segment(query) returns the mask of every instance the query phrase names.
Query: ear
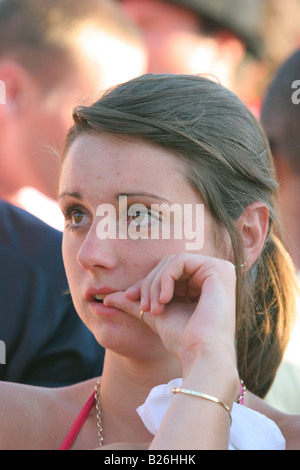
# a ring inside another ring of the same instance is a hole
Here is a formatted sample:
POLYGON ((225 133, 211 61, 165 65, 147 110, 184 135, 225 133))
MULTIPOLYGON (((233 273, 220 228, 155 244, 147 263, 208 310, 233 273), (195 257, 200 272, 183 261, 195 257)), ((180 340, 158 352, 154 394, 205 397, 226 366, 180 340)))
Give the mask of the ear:
POLYGON ((222 58, 233 66, 237 67, 242 60, 246 52, 246 48, 242 41, 236 36, 232 33, 224 30, 219 32, 216 37, 219 48, 220 57, 222 58))
POLYGON ((259 256, 263 248, 269 225, 269 209, 263 202, 256 202, 247 206, 239 218, 237 219, 236 224, 241 236, 244 249, 245 258, 242 262, 246 263, 246 269, 248 269, 252 266, 259 256))
POLYGON ((30 89, 33 84, 32 79, 24 67, 16 62, 12 61, 2 61, 0 64, 0 77, 2 93, 4 96, 4 104, 1 108, 0 115, 6 114, 7 117, 11 116, 15 117, 23 108, 25 103, 27 103, 29 99, 30 89))

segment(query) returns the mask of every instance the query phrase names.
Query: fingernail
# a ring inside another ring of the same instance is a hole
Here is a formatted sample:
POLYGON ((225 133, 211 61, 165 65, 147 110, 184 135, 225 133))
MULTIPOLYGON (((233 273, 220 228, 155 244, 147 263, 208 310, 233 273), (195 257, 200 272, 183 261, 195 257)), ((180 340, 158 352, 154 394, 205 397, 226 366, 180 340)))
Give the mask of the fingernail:
POLYGON ((151 310, 151 306, 150 302, 143 298, 141 298, 140 304, 141 310, 145 311, 149 311, 151 310))
POLYGON ((103 300, 103 304, 108 307, 109 306, 113 305, 112 304, 112 303, 109 298, 110 297, 105 297, 103 300))

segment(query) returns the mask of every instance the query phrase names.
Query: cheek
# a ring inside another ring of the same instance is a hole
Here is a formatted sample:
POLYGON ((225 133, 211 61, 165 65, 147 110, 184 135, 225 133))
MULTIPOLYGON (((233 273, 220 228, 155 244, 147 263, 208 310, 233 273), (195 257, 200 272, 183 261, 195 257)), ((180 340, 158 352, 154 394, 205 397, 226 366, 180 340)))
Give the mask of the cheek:
POLYGON ((77 247, 74 242, 68 236, 65 232, 63 236, 62 248, 63 260, 68 281, 71 290, 76 279, 76 274, 78 270, 79 265, 77 259, 77 247))
POLYGON ((148 275, 150 271, 156 267, 156 266, 164 256, 180 253, 185 249, 185 240, 152 240, 143 240, 127 242, 125 251, 126 253, 126 259, 123 258, 123 270, 131 286, 148 275))
POLYGON ((201 253, 207 256, 215 257, 226 260, 230 260, 231 244, 230 238, 228 233, 224 227, 218 227, 214 224, 209 223, 206 227, 204 233, 204 244, 201 253))
POLYGON ((64 233, 62 248, 63 258, 68 284, 72 299, 75 309, 80 316, 80 312, 82 312, 82 295, 81 282, 83 277, 82 275, 82 271, 80 271, 80 266, 77 260, 77 248, 74 244, 72 240, 68 239, 68 233, 66 236, 64 233))

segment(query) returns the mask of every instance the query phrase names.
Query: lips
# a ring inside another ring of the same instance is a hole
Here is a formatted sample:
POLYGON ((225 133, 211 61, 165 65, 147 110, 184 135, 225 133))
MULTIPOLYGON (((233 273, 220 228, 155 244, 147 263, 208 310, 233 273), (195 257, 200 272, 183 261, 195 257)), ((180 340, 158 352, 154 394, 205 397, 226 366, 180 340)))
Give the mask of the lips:
POLYGON ((120 292, 120 289, 113 289, 109 287, 105 287, 97 288, 91 287, 84 293, 84 298, 89 305, 91 309, 99 314, 103 314, 116 313, 117 309, 113 307, 108 307, 104 305, 103 300, 108 294, 112 294, 116 292, 120 292))
POLYGON ((84 297, 85 300, 88 304, 89 311, 92 312, 98 316, 107 317, 113 317, 117 315, 120 315, 121 311, 113 307, 108 307, 104 305, 103 300, 106 295, 114 293, 119 291, 119 290, 106 287, 96 288, 91 287, 85 292, 84 297))
POLYGON ((107 287, 103 287, 99 288, 89 288, 86 292, 84 296, 85 300, 89 302, 94 302, 103 303, 103 299, 104 299, 106 295, 113 293, 118 291, 107 287))

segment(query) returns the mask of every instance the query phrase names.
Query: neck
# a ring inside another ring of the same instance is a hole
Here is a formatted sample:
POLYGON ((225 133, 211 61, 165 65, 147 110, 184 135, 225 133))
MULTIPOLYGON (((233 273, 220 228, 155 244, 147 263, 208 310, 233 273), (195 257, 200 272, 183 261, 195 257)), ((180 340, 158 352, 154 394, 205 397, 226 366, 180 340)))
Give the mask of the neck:
POLYGON ((2 184, 1 180, 0 183, 0 199, 8 202, 15 205, 18 205, 18 190, 15 190, 8 186, 9 185, 2 184))
POLYGON ((152 438, 144 426, 136 411, 137 407, 142 405, 153 387, 167 382, 182 375, 180 364, 173 358, 169 356, 158 361, 152 361, 148 363, 134 359, 129 359, 118 355, 107 350, 101 383, 101 399, 103 415, 104 439, 105 443, 125 441, 130 442, 143 442, 152 438))
POLYGON ((181 367, 178 361, 174 358, 167 355, 166 357, 153 360, 153 356, 149 361, 135 359, 131 359, 118 355, 111 351, 107 351, 106 353, 102 379, 102 386, 103 390, 110 389, 110 395, 120 396, 120 389, 122 394, 129 392, 133 406, 142 404, 152 388, 157 385, 167 382, 182 375, 181 367))

